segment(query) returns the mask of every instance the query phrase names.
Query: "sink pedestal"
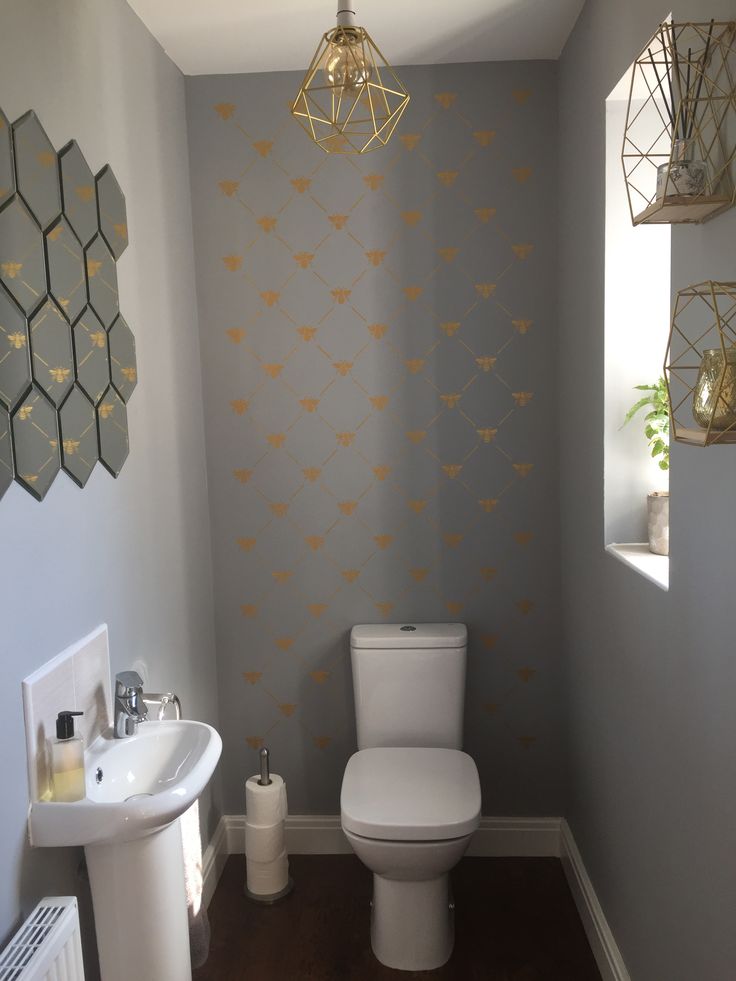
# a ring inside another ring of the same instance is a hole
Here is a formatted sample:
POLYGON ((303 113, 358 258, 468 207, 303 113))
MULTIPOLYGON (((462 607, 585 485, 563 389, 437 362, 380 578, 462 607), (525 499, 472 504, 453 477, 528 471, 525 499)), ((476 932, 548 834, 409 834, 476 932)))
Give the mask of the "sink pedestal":
POLYGON ((91 888, 102 979, 112 981, 191 981, 191 967, 180 819, 161 830, 131 841, 87 845, 85 849, 91 888))

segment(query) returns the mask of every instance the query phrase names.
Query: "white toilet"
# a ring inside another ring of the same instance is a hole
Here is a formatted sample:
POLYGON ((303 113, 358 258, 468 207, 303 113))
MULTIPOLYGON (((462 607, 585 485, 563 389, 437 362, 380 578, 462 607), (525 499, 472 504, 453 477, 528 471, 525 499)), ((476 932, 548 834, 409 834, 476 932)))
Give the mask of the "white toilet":
POLYGON ((413 971, 430 970, 444 964, 451 955, 454 938, 453 908, 449 888, 449 873, 464 853, 480 821, 481 799, 478 771, 472 758, 460 750, 462 739, 467 636, 465 624, 384 624, 355 626, 351 633, 351 653, 359 751, 348 760, 341 789, 341 824, 354 852, 374 874, 371 932, 373 953, 387 967, 413 971))

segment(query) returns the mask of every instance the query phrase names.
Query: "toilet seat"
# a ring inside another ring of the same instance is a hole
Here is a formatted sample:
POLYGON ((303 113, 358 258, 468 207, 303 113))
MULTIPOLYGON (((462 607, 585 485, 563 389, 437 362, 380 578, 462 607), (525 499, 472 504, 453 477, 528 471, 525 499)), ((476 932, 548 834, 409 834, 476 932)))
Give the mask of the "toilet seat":
POLYGON ((346 830, 366 838, 395 841, 425 841, 458 838, 470 834, 479 826, 481 795, 477 768, 472 758, 459 750, 421 747, 381 747, 362 750, 353 755, 348 762, 344 775, 341 794, 342 827, 346 830))

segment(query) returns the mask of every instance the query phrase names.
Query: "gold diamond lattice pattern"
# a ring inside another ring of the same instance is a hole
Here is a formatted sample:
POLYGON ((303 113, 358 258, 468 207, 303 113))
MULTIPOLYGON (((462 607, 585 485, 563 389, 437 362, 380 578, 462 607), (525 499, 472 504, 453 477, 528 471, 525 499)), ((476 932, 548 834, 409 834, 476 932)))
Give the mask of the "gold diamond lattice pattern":
POLYGON ((364 27, 338 27, 323 36, 290 111, 318 146, 330 153, 363 153, 386 145, 409 102, 410 96, 364 27))

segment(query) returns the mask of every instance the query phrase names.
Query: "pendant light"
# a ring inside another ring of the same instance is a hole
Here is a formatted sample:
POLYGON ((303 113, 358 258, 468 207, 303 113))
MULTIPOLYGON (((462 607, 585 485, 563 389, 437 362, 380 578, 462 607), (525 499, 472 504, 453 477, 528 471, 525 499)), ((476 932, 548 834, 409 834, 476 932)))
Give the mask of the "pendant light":
POLYGON ((365 29, 356 25, 355 12, 345 0, 338 0, 337 26, 323 36, 291 108, 291 112, 314 142, 327 153, 362 153, 386 145, 409 101, 408 93, 365 29))

